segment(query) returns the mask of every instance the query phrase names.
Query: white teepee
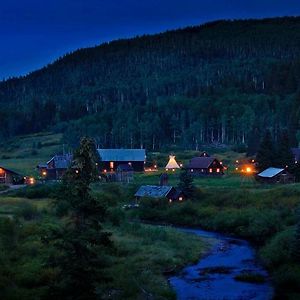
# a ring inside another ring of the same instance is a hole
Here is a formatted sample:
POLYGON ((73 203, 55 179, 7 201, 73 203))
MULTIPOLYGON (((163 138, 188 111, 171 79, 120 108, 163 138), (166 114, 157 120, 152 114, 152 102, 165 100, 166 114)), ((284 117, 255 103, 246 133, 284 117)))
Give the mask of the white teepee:
POLYGON ((171 155, 169 157, 169 161, 165 168, 166 170, 171 169, 180 169, 180 167, 176 161, 175 158, 175 156, 171 155))

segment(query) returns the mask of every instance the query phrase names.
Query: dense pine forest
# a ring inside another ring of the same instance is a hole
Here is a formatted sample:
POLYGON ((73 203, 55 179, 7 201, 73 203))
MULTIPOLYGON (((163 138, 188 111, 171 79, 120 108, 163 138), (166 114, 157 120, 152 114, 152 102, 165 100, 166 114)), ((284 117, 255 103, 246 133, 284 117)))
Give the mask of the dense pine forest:
POLYGON ((0 83, 0 138, 5 139, 15 135, 50 130, 63 132, 67 143, 74 146, 82 135, 93 136, 101 147, 145 147, 151 151, 174 145, 181 148, 196 149, 202 145, 211 143, 237 145, 251 145, 254 149, 264 129, 269 128, 275 140, 282 129, 288 129, 293 143, 297 144, 299 124, 300 102, 299 86, 300 80, 300 16, 259 20, 219 21, 155 35, 115 41, 92 48, 82 49, 61 58, 52 64, 21 78, 13 78, 0 83))

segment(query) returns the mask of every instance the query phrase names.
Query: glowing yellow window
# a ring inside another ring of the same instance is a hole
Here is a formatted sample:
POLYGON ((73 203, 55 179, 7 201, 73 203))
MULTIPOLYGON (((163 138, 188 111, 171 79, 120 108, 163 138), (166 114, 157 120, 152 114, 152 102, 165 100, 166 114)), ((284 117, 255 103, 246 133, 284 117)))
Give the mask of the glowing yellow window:
POLYGON ((114 162, 110 162, 110 168, 113 169, 114 167, 114 162))

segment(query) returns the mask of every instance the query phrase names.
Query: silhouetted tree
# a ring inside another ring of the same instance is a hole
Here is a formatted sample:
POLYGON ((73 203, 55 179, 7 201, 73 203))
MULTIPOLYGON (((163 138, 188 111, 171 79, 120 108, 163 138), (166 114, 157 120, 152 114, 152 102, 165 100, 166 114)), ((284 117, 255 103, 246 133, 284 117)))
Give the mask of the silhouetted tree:
POLYGON ((271 134, 269 130, 267 130, 261 142, 257 153, 256 160, 258 164, 260 170, 263 170, 273 165, 274 164, 275 156, 275 150, 271 134))

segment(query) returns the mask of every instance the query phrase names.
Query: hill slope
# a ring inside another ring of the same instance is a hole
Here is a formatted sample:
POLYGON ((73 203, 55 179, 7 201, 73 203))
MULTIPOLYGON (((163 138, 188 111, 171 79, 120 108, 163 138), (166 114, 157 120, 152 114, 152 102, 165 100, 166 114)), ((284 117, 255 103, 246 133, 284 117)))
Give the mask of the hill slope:
POLYGON ((220 21, 151 36, 145 36, 127 40, 121 40, 86 49, 82 49, 61 58, 54 63, 25 77, 6 81, 0 84, 0 101, 2 108, 0 115, 0 135, 4 137, 19 134, 37 132, 55 126, 56 131, 64 131, 67 142, 74 143, 81 134, 93 135, 102 146, 141 146, 156 149, 166 145, 175 144, 179 146, 196 148, 201 143, 219 142, 224 143, 243 143, 251 140, 262 128, 271 127, 276 136, 278 129, 288 127, 293 137, 296 133, 300 98, 296 95, 300 80, 300 17, 258 20, 230 21, 220 21))

